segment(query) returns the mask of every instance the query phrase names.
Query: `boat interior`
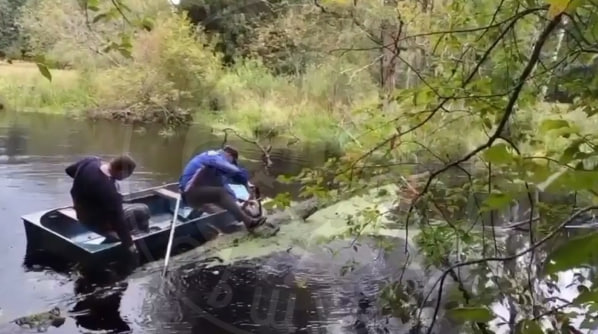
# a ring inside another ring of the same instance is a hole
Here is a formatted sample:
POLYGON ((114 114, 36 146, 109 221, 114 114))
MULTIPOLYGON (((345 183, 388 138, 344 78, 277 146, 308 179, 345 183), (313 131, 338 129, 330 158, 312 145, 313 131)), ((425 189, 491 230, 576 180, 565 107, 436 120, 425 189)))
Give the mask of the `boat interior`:
MULTIPOLYGON (((50 230, 75 243, 89 251, 94 252, 111 247, 120 242, 105 242, 108 240, 103 236, 94 232, 78 221, 76 213, 73 207, 66 207, 49 211, 42 216, 39 223, 46 229, 50 230)), ((142 203, 147 205, 150 210, 149 232, 136 231, 132 231, 134 240, 141 239, 150 234, 157 233, 170 229, 178 196, 178 192, 174 191, 165 186, 146 190, 124 196, 124 203, 142 203)), ((192 220, 196 220, 207 214, 190 208, 185 206, 181 203, 178 214, 177 225, 188 223, 192 220)), ((233 189, 237 194, 240 199, 248 196, 246 188, 240 185, 234 185, 233 189)))

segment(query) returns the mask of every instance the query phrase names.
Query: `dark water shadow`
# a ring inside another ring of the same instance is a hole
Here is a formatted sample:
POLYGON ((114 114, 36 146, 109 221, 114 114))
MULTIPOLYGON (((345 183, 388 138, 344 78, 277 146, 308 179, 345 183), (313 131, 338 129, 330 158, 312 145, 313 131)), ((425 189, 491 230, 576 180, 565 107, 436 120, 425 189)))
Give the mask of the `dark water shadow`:
POLYGON ((128 284, 126 280, 128 272, 117 271, 115 266, 108 264, 104 267, 100 266, 94 270, 90 267, 83 271, 78 268, 76 263, 70 262, 59 256, 29 248, 22 265, 26 271, 51 271, 62 275, 74 281, 74 298, 76 302, 72 308, 68 310, 68 316, 74 320, 77 327, 93 331, 101 331, 105 333, 125 333, 131 330, 129 325, 121 316, 119 310, 121 300, 124 292, 127 288, 128 284))
POLYGON ((75 283, 75 297, 79 300, 69 311, 77 326, 92 331, 99 331, 111 333, 127 333, 131 331, 129 323, 124 320, 120 313, 120 306, 123 295, 129 285, 124 281, 115 280, 115 278, 106 276, 102 279, 95 277, 93 281, 86 278, 80 278, 75 283))

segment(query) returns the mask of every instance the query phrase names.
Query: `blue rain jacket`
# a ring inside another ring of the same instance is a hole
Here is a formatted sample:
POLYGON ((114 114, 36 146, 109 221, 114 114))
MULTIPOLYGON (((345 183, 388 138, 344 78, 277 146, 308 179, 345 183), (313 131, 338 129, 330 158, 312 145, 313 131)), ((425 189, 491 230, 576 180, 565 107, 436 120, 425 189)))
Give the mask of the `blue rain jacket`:
POLYGON ((189 183, 193 180, 195 185, 213 186, 218 186, 225 187, 228 192, 235 197, 235 192, 230 188, 229 183, 237 183, 247 186, 249 175, 248 171, 244 168, 235 165, 231 163, 226 159, 224 150, 210 150, 201 153, 192 158, 185 167, 179 181, 179 189, 182 193, 186 189, 189 183), (198 175, 201 170, 202 174, 198 175))

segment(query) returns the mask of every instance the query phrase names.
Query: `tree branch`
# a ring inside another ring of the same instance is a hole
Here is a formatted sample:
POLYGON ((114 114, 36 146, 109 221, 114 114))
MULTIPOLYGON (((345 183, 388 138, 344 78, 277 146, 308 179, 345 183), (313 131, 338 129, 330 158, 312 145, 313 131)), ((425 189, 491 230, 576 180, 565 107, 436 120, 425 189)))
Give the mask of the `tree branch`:
MULTIPOLYGON (((426 193, 432 182, 437 176, 451 168, 467 161, 482 151, 490 147, 501 135, 509 119, 513 113, 515 105, 528 77, 529 77, 538 61, 541 51, 549 36, 558 25, 562 17, 562 13, 550 21, 540 35, 535 45, 527 65, 522 72, 512 94, 507 103, 504 114, 501 120, 493 134, 486 142, 470 152, 463 157, 431 173, 419 197, 426 193)), ((413 206, 412 205, 407 215, 407 227, 411 215, 413 206)))
POLYGON ((273 146, 268 146, 268 148, 264 148, 257 140, 250 139, 243 136, 238 133, 238 132, 231 128, 226 128, 222 130, 224 132, 225 136, 223 140, 222 147, 227 143, 228 136, 228 132, 231 132, 241 140, 254 145, 261 150, 262 154, 262 161, 266 169, 270 168, 273 164, 271 159, 270 152, 273 146))
MULTIPOLYGON (((511 20, 507 26, 499 35, 496 39, 486 50, 474 68, 463 82, 460 88, 465 88, 473 79, 476 75, 479 69, 499 43, 505 36, 515 25, 519 20, 528 15, 537 11, 539 8, 534 8, 533 10, 529 9, 518 13, 511 18, 511 20)), ((443 99, 436 107, 431 110, 429 115, 425 119, 403 132, 395 133, 378 144, 354 161, 348 169, 352 169, 360 161, 364 159, 389 143, 401 137, 418 129, 424 125, 435 116, 438 111, 442 109, 447 102, 454 97, 448 97, 443 99)), ((520 90, 514 89, 515 93, 511 96, 519 95, 521 88, 518 89, 520 90)), ((529 72, 525 77, 529 76, 529 72)), ((551 31, 555 28, 553 27, 551 31)), ((515 101, 513 103, 514 106, 515 101)))

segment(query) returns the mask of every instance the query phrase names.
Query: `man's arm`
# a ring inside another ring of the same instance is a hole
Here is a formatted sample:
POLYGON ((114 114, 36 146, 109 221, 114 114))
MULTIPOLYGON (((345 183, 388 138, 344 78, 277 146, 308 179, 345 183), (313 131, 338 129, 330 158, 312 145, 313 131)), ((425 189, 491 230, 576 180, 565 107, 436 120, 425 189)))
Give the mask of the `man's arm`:
POLYGON ((107 210, 106 215, 108 218, 111 225, 117 234, 122 243, 126 247, 130 247, 133 243, 132 237, 125 221, 122 204, 122 196, 119 194, 114 186, 110 184, 99 190, 104 192, 105 200, 104 208, 107 210))
POLYGON ((226 159, 219 155, 214 155, 212 156, 208 156, 201 162, 206 165, 217 169, 225 174, 229 177, 234 179, 235 181, 243 184, 247 184, 248 180, 247 176, 242 169, 227 161, 226 159))
POLYGON ((249 177, 249 173, 246 169, 242 167, 238 167, 240 171, 238 172, 240 173, 231 176, 230 178, 232 182, 242 184, 246 186, 248 186, 249 177))

